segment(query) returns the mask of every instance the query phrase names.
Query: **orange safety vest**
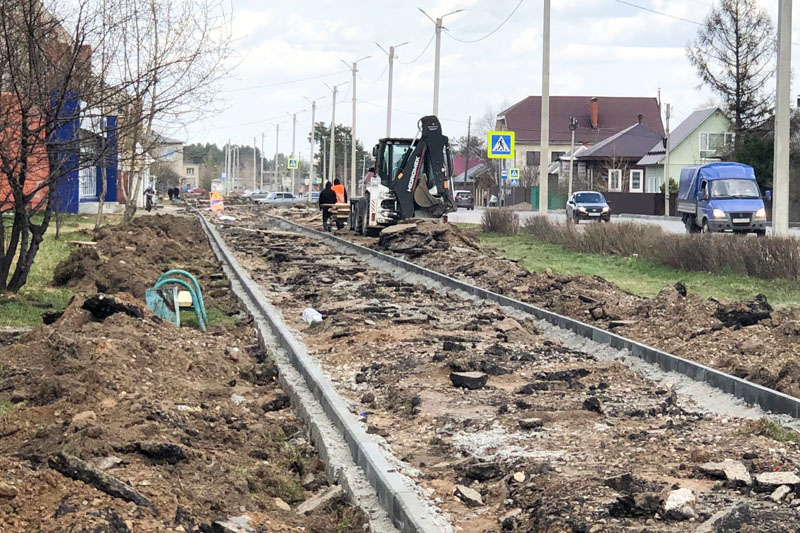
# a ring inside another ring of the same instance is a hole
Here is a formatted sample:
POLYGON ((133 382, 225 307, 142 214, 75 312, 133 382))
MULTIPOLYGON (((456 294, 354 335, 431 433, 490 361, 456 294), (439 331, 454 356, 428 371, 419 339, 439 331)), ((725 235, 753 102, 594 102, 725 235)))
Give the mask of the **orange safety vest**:
POLYGON ((343 185, 339 184, 340 185, 333 185, 332 188, 336 195, 337 203, 345 203, 345 189, 343 185))

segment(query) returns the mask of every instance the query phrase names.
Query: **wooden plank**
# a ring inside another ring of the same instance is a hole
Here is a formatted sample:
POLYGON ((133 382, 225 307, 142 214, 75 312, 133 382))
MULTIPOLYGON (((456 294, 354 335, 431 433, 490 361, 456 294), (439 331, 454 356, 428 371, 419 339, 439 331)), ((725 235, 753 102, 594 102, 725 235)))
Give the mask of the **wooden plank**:
POLYGON ((76 247, 84 246, 88 246, 93 247, 97 245, 97 242, 93 241, 66 241, 66 244, 70 246, 78 246, 76 247))

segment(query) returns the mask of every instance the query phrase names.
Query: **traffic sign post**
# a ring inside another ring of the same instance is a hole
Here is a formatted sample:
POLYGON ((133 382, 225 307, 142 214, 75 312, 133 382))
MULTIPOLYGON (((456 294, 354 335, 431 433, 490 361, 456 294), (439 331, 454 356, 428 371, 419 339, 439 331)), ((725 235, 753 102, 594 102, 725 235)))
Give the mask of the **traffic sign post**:
POLYGON ((519 168, 513 168, 509 169, 509 174, 510 186, 513 187, 518 187, 519 185, 519 175, 520 173, 519 168))
POLYGON ((299 160, 296 158, 288 158, 287 161, 287 169, 291 170, 295 170, 299 168, 299 160))
POLYGON ((487 135, 487 157, 495 159, 513 159, 515 148, 515 132, 511 131, 490 131, 487 135))

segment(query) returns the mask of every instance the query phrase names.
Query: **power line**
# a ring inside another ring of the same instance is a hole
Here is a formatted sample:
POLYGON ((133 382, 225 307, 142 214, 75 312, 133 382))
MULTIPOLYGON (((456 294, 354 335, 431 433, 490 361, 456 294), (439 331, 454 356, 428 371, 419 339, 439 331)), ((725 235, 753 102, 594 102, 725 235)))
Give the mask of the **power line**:
POLYGON ((702 23, 692 20, 680 17, 666 13, 642 6, 629 2, 625 0, 613 0, 613 1, 632 7, 670 18, 701 26, 703 25, 702 23))
MULTIPOLYGON (((399 109, 393 106, 392 110, 402 113, 412 115, 419 117, 425 116, 428 113, 423 113, 399 109)), ((359 99, 358 98, 357 102, 366 104, 385 109, 387 108, 387 106, 373 102, 359 99)), ((456 119, 442 117, 438 117, 441 121, 456 122, 460 123, 467 124, 468 121, 456 119)))
POLYGON ((458 38, 450 34, 448 29, 446 35, 447 35, 454 40, 464 43, 475 43, 483 40, 491 36, 503 27, 508 21, 516 12, 525 0, 519 0, 519 1, 512 11, 509 14, 497 27, 492 30, 487 34, 479 38, 471 40, 467 40, 458 38))
POLYGON ((234 92, 266 88, 292 84, 335 76, 351 72, 349 71, 339 71, 332 73, 308 77, 285 81, 247 87, 239 87, 222 91, 224 92, 234 92))
POLYGON ((364 84, 369 85, 371 85, 378 82, 383 76, 388 69, 388 62, 382 71, 377 78, 371 81, 367 81, 363 79, 359 74, 358 76, 359 80, 361 80, 364 84))
POLYGON ((433 41, 434 38, 436 34, 435 30, 434 32, 426 45, 417 57, 411 61, 406 62, 404 61, 397 60, 398 63, 409 65, 414 63, 422 57, 429 47, 433 41))

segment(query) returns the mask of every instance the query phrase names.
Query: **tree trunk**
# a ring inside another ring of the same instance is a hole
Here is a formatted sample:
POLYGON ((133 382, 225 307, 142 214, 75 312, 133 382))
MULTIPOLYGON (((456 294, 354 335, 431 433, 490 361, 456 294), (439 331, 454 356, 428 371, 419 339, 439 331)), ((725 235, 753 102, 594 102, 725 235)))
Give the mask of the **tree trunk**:
POLYGON ((104 164, 101 168, 101 193, 99 197, 98 210, 94 230, 96 231, 100 228, 102 224, 104 203, 107 190, 107 179, 106 168, 104 164))

